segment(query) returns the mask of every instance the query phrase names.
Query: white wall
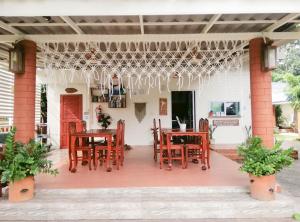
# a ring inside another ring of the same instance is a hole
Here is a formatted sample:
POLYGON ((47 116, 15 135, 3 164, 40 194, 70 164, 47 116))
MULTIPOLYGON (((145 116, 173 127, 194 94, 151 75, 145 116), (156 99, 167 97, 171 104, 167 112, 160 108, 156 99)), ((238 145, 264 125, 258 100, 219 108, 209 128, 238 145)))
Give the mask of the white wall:
MULTIPOLYGON (((246 137, 246 133, 245 126, 249 127, 252 123, 251 122, 251 111, 250 88, 250 76, 248 66, 245 66, 243 71, 237 72, 227 73, 227 75, 215 75, 211 80, 210 85, 205 88, 201 93, 197 92, 196 113, 196 118, 197 120, 202 117, 207 117, 210 110, 210 101, 227 101, 240 102, 240 111, 239 126, 219 126, 215 131, 213 136, 215 139, 216 144, 235 144, 244 142, 246 137)), ((213 118, 209 120, 212 122, 213 118)))
MULTIPOLYGON (((83 94, 83 113, 88 111, 89 115, 88 128, 99 128, 96 122, 96 118, 95 107, 101 104, 104 112, 108 113, 112 116, 113 124, 109 127, 114 128, 118 119, 124 119, 126 123, 125 136, 125 143, 132 145, 145 145, 152 144, 153 139, 150 128, 153 126, 153 118, 160 118, 162 122, 162 127, 171 127, 171 94, 165 89, 160 95, 156 88, 152 89, 149 94, 132 96, 130 99, 127 93, 127 108, 122 108, 116 109, 108 108, 107 103, 90 103, 90 96, 88 96, 88 89, 85 83, 81 80, 75 80, 75 84, 62 84, 48 83, 48 122, 51 133, 52 142, 55 146, 59 146, 59 135, 60 123, 59 119, 60 111, 60 95, 65 93, 64 89, 67 87, 74 87, 79 91, 75 94, 83 94), (146 102, 146 115, 140 124, 136 119, 134 111, 134 102, 146 102), (159 116, 159 98, 168 98, 168 116, 159 116)), ((241 114, 239 126, 234 126, 218 127, 215 132, 214 137, 217 144, 234 144, 243 142, 246 136, 245 129, 245 125, 251 125, 250 83, 249 76, 249 66, 245 64, 243 70, 235 72, 231 72, 219 74, 215 74, 205 86, 202 90, 199 90, 197 79, 189 88, 186 84, 182 90, 196 90, 196 122, 200 117, 207 118, 211 101, 239 101, 241 106, 241 114)), ((170 84, 170 90, 177 90, 175 81, 170 84)))
POLYGON ((286 119, 286 123, 288 127, 289 126, 294 122, 294 110, 290 104, 288 103, 286 104, 282 104, 280 105, 282 109, 282 116, 286 119))

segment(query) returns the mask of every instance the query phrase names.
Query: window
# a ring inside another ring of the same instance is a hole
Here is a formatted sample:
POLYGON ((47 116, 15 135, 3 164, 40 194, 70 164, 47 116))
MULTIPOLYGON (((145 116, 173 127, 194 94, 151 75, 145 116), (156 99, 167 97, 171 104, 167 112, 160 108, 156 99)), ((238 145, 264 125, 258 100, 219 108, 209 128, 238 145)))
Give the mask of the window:
POLYGON ((212 112, 212 116, 214 117, 221 116, 239 116, 240 114, 240 102, 211 102, 211 104, 210 108, 211 108, 210 112, 212 112))

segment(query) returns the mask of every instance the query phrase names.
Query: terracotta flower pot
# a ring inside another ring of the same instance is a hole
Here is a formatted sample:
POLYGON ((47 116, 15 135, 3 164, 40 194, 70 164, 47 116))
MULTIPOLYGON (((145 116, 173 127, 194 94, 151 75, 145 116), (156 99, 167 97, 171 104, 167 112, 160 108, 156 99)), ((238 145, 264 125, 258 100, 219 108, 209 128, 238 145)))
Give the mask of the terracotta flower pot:
POLYGON ((9 201, 12 202, 19 202, 29 200, 33 198, 34 192, 34 178, 33 176, 29 176, 21 180, 13 182, 14 183, 9 183, 9 201))
POLYGON ((255 199, 265 201, 270 201, 275 199, 275 190, 276 182, 275 175, 264 176, 258 177, 251 174, 250 175, 250 188, 251 196, 255 199))

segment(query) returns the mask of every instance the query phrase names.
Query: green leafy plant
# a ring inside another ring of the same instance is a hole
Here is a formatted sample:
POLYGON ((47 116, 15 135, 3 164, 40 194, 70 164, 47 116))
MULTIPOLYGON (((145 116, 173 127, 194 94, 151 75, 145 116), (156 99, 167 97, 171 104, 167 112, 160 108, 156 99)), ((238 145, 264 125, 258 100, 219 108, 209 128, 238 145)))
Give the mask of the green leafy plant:
POLYGON ((210 124, 209 127, 209 136, 211 140, 213 139, 213 135, 218 126, 216 125, 214 125, 210 124))
POLYGON ((300 221, 300 213, 297 213, 293 214, 293 219, 297 221, 300 221))
POLYGON ((4 183, 17 181, 25 178, 29 176, 34 176, 40 173, 47 173, 53 175, 58 175, 58 169, 52 169, 53 166, 51 161, 46 159, 47 151, 46 147, 42 144, 36 142, 32 140, 27 144, 15 142, 15 134, 16 130, 14 127, 10 132, 6 139, 6 146, 3 160, 0 161, 1 182, 4 183))
POLYGON ((98 123, 104 128, 106 129, 111 124, 112 120, 111 116, 108 114, 102 112, 102 109, 100 105, 96 108, 96 115, 98 123))
POLYGON ((251 137, 252 130, 252 126, 251 125, 249 126, 245 125, 245 128, 247 136, 246 142, 247 144, 247 142, 251 137))
POLYGON ((291 156, 293 149, 291 148, 284 150, 280 148, 281 143, 276 143, 273 148, 269 149, 265 147, 262 143, 262 139, 258 137, 252 137, 245 143, 244 143, 238 147, 238 151, 239 155, 243 158, 243 163, 241 167, 241 171, 249 173, 255 176, 263 176, 272 175, 280 171, 285 167, 289 166, 293 163, 293 159, 291 156))

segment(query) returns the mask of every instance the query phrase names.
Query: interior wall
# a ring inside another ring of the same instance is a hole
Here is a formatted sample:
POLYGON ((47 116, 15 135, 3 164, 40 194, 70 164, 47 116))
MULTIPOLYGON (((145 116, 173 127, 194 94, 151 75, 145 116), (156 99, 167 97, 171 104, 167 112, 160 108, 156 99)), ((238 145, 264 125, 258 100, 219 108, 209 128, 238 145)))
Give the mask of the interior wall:
MULTIPOLYGON (((118 119, 124 119, 126 123, 125 134, 125 143, 132 145, 149 145, 153 143, 153 137, 150 129, 153 124, 153 118, 160 118, 162 122, 162 127, 171 128, 171 93, 167 91, 166 85, 161 86, 163 89, 161 93, 155 88, 151 90, 149 95, 146 93, 142 95, 134 95, 130 98, 128 94, 126 98, 127 104, 127 108, 108 108, 108 103, 92 103, 87 85, 80 79, 75 79, 73 84, 61 84, 48 81, 48 123, 50 130, 53 145, 59 147, 59 134, 60 97, 61 94, 66 94, 65 87, 73 87, 78 90, 76 94, 83 94, 83 119, 86 118, 88 128, 97 128, 101 127, 96 122, 96 116, 95 109, 100 104, 104 112, 112 116, 113 122, 110 128, 115 128, 118 119), (140 123, 135 116, 134 107, 135 102, 146 102, 146 115, 140 123), (159 116, 159 98, 167 98, 168 102, 168 115, 164 116, 159 116)), ((194 80, 190 86, 184 85, 182 90, 195 90, 196 122, 201 118, 207 118, 210 110, 210 102, 215 101, 236 101, 240 102, 241 116, 239 119, 239 126, 227 126, 219 127, 215 130, 214 137, 217 144, 235 144, 243 142, 246 137, 246 133, 245 126, 251 126, 250 82, 249 65, 245 64, 242 70, 233 72, 217 73, 199 90, 198 80, 194 80)), ((172 80, 170 87, 171 90, 178 90, 176 84, 176 80, 172 80)))

